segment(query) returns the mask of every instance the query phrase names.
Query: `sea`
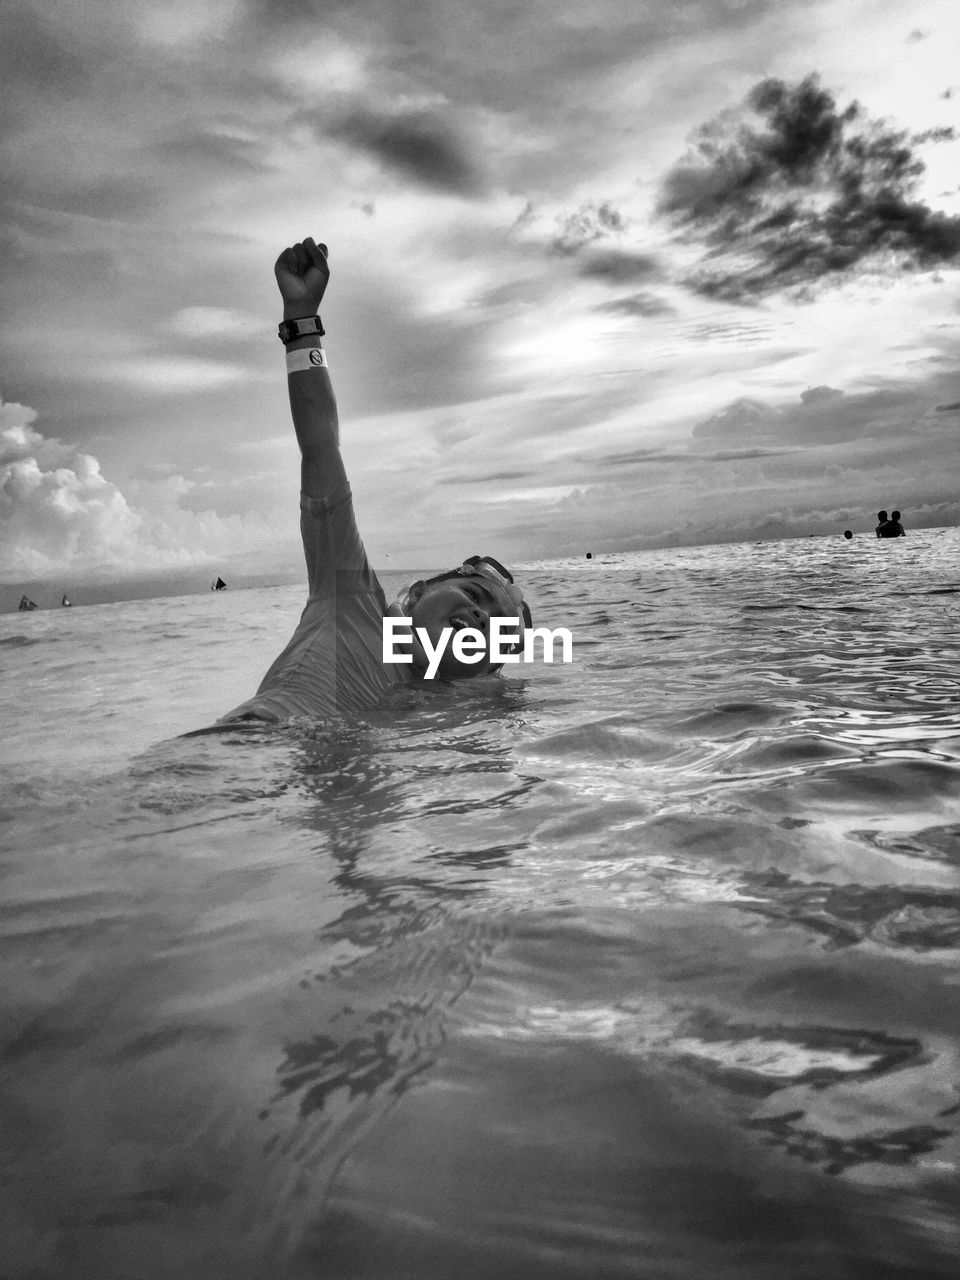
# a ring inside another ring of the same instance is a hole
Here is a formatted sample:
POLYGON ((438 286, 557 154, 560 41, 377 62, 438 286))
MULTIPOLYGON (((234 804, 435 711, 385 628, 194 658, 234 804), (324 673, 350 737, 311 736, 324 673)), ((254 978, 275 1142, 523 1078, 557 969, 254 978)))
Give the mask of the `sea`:
POLYGON ((501 677, 401 688, 357 724, 313 723, 191 736, 248 696, 293 629, 304 599, 301 586, 224 591, 0 616, 2 975, 0 1022, 0 1277, 10 1280, 922 1280, 960 1272, 960 530, 909 530, 906 539, 819 537, 536 562, 520 574, 537 624, 572 632, 572 660, 515 664, 501 677))

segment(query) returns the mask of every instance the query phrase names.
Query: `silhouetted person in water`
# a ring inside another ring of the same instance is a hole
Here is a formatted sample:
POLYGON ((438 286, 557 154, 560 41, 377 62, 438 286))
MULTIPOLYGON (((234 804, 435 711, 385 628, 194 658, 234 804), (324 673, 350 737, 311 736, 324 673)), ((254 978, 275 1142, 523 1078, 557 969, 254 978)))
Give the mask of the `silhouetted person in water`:
POLYGON ((878 537, 888 538, 901 537, 905 536, 905 531, 900 521, 901 512, 894 510, 891 515, 890 519, 883 524, 878 531, 878 537))
POLYGON ((888 515, 886 510, 882 510, 877 513, 878 523, 875 530, 876 536, 878 538, 884 536, 881 531, 883 527, 888 521, 888 515))

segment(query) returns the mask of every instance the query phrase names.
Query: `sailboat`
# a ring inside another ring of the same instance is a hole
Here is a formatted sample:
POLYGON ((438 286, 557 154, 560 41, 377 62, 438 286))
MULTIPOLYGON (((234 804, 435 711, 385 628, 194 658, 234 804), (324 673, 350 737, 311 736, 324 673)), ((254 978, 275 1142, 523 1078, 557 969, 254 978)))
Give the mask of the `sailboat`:
POLYGON ((72 607, 72 603, 65 593, 61 602, 62 607, 72 607))
POLYGON ((217 591, 226 589, 227 585, 219 575, 216 580, 211 586, 211 590, 217 590, 217 591))
POLYGON ((26 595, 22 595, 18 607, 18 611, 30 611, 38 608, 37 604, 33 601, 29 599, 26 595))

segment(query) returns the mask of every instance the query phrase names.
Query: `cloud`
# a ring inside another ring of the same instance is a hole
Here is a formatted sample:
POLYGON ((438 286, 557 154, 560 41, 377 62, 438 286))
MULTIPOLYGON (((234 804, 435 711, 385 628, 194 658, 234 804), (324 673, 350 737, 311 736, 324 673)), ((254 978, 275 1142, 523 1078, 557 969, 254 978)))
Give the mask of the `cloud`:
POLYGON ((684 461, 685 455, 677 452, 666 452, 650 448, 640 448, 625 452, 597 455, 590 460, 604 471, 626 467, 660 463, 667 463, 671 464, 684 461))
POLYGON ((536 473, 529 469, 513 469, 477 474, 459 474, 439 477, 434 483, 439 486, 449 485, 457 487, 467 484, 483 484, 493 482, 502 482, 507 480, 532 479, 536 473))
POLYGON ((134 486, 134 499, 104 475, 96 457, 58 439, 46 437, 33 426, 37 412, 24 405, 0 402, 0 581, 38 580, 69 575, 71 579, 201 565, 244 550, 255 551, 278 538, 279 529, 270 527, 255 510, 225 517, 211 510, 209 498, 190 510, 190 500, 198 486, 178 474, 134 486))
POLYGON ((617 285, 651 279, 662 275, 657 259, 651 255, 614 249, 607 249, 602 251, 589 253, 579 265, 579 274, 584 277, 598 279, 617 285))
MULTIPOLYGON (((529 200, 510 227, 511 234, 517 236, 528 260, 532 249, 550 259, 570 259, 578 277, 607 286, 613 291, 644 282, 663 279, 665 272, 658 257, 648 252, 625 248, 609 243, 627 234, 630 226, 621 211, 610 201, 583 203, 572 211, 557 214, 550 229, 547 216, 529 200)), ((591 307, 595 313, 647 318, 673 313, 674 309, 668 302, 647 290, 636 291, 591 307)), ((523 280, 518 287, 529 295, 545 287, 542 277, 538 282, 523 280)), ((507 296, 516 287, 512 284, 500 288, 500 296, 507 296)))
POLYGON ((433 112, 422 111, 387 114, 360 107, 323 127, 327 135, 347 141, 375 158, 389 168, 427 188, 467 197, 477 196, 482 185, 480 172, 468 156, 464 144, 449 124, 433 112))
POLYGON ((25 7, 11 6, 4 18, 4 38, 0 45, 0 83, 9 91, 3 94, 18 116, 26 117, 34 111, 36 102, 41 94, 61 100, 76 94, 89 82, 91 70, 81 51, 75 47, 75 43, 58 35, 56 22, 52 17, 46 21, 25 7))
POLYGON ((659 316, 672 313, 673 309, 669 303, 649 292, 639 292, 632 295, 599 304, 592 309, 596 312, 646 318, 659 316))
POLYGON ((931 142, 946 142, 955 141, 958 136, 957 130, 951 126, 937 126, 911 135, 911 142, 915 144, 923 144, 931 142))
POLYGON ((576 254, 586 246, 600 240, 625 233, 627 224, 623 216, 608 200, 598 205, 592 202, 585 203, 573 212, 558 219, 558 226, 552 240, 552 247, 555 252, 566 254, 576 254))
POLYGON ((781 415, 777 409, 753 398, 742 397, 728 405, 722 410, 697 424, 693 429, 692 436, 694 440, 711 440, 736 441, 772 437, 778 433, 781 415))
POLYGON ((18 576, 39 577, 64 563, 93 565, 118 556, 124 558, 141 522, 117 487, 103 477, 96 458, 53 440, 48 440, 32 427, 36 412, 18 404, 0 405, 0 546, 0 575, 8 579, 18 576))
POLYGON ((154 144, 150 149, 150 156, 161 162, 173 163, 180 174, 192 169, 207 179, 221 174, 231 176, 237 174, 264 177, 272 171, 259 139, 208 127, 202 127, 187 131, 177 125, 172 128, 167 138, 154 144))
POLYGON ((208 0, 201 6, 190 0, 167 0, 162 6, 149 6, 137 16, 139 33, 144 40, 163 48, 194 47, 206 38, 215 38, 230 26, 240 5, 240 0, 208 0))
POLYGON ((180 309, 165 326, 169 331, 179 336, 211 338, 245 336, 256 329, 261 322, 258 316, 230 308, 206 306, 191 306, 180 309))
MULTIPOLYGON (((777 444, 791 446, 852 447, 862 457, 864 470, 868 471, 874 458, 887 451, 899 452, 914 471, 936 475, 944 449, 952 447, 949 424, 941 418, 931 396, 938 388, 937 384, 891 383, 867 391, 846 393, 823 384, 800 392, 798 399, 773 405, 752 397, 741 397, 694 426, 690 440, 697 450, 720 443, 740 446, 777 444), (865 441, 870 441, 869 455, 863 449, 865 441)), ((939 380, 940 388, 954 380, 947 374, 939 380)))
POLYGON ((132 387, 142 392, 188 394, 220 388, 248 380, 251 372, 242 366, 214 360, 185 357, 131 357, 123 360, 106 362, 93 370, 97 375, 132 387))
POLYGON ((838 400, 844 395, 843 391, 823 385, 805 389, 800 396, 801 402, 805 405, 816 405, 828 403, 838 400))
MULTIPOLYGON (((687 281, 700 294, 743 303, 786 290, 801 296, 825 280, 848 275, 856 268, 894 272, 928 270, 960 258, 960 219, 933 210, 913 196, 925 168, 908 134, 868 117, 856 101, 841 110, 813 74, 794 86, 773 78, 760 82, 749 94, 743 111, 725 113, 700 128, 695 136, 693 153, 669 172, 662 187, 658 208, 686 239, 707 249, 687 281)), ((949 131, 936 131, 915 137, 945 141, 949 131)))

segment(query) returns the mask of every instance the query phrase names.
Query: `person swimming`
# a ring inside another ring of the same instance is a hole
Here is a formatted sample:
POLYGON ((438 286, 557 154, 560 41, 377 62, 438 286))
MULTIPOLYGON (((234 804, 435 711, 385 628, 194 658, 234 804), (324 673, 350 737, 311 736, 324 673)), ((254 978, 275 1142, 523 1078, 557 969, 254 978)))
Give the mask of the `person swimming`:
POLYGON ((282 251, 274 267, 284 307, 279 333, 285 348, 291 414, 301 454, 301 530, 308 577, 308 600, 292 638, 267 670, 255 695, 222 717, 215 728, 253 719, 277 723, 297 717, 357 716, 381 699, 394 686, 426 678, 432 663, 418 632, 436 649, 457 631, 470 627, 481 636, 481 650, 475 663, 459 659, 452 646, 445 647, 436 672, 444 680, 458 680, 496 673, 502 664, 492 660, 491 619, 514 619, 518 649, 533 620, 512 574, 491 556, 472 555, 450 570, 413 583, 389 606, 360 538, 340 446, 338 416, 318 310, 329 281, 328 249, 310 237, 282 251), (410 618, 411 663, 384 661, 384 618, 410 618))
POLYGON ((875 529, 875 533, 877 538, 884 536, 881 531, 888 520, 888 514, 886 510, 880 510, 877 514, 878 523, 875 529))
POLYGON ((905 537, 905 531, 900 521, 901 512, 897 510, 893 510, 889 519, 878 529, 878 536, 885 538, 905 537))

